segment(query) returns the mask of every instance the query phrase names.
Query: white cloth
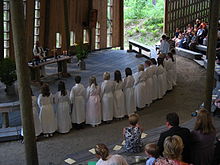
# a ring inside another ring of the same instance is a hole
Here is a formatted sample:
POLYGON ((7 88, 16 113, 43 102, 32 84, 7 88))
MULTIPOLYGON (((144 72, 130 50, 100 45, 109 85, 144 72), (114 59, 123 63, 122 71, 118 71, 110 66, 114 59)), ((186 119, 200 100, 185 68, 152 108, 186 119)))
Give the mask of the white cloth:
POLYGON ((164 67, 166 71, 167 85, 167 90, 172 90, 173 88, 174 81, 173 83, 174 79, 174 70, 173 70, 174 68, 173 63, 174 63, 171 58, 166 59, 168 60, 164 60, 164 66, 166 67, 164 67))
POLYGON ((134 80, 133 76, 130 75, 124 79, 124 90, 125 100, 125 104, 126 114, 129 115, 134 114, 136 110, 135 94, 134 93, 134 84, 135 80, 134 80))
POLYGON ((144 108, 146 104, 146 91, 145 93, 146 89, 146 75, 144 71, 139 71, 141 72, 137 72, 134 74, 135 84, 135 98, 136 104, 138 108, 144 108))
POLYGON ((101 85, 101 97, 102 113, 103 121, 109 121, 113 119, 114 105, 114 99, 113 95, 114 91, 114 82, 110 80, 104 80, 101 85))
MULTIPOLYGON (((42 132, 42 129, 39 117, 38 110, 37 102, 37 98, 36 96, 32 96, 32 102, 33 116, 35 131, 35 136, 39 136, 42 132)), ((25 136, 23 134, 23 127, 21 130, 21 136, 25 136)))
POLYGON ((154 65, 149 66, 151 67, 153 75, 153 80, 152 95, 152 99, 155 100, 158 98, 158 92, 157 85, 158 81, 157 74, 157 67, 158 66, 154 65))
POLYGON ((57 124, 53 107, 53 95, 51 94, 47 97, 42 96, 42 94, 41 93, 38 97, 38 105, 40 108, 40 115, 39 113, 42 129, 43 133, 52 133, 56 131, 57 129, 57 124))
POLYGON ((75 123, 80 124, 84 122, 85 122, 85 98, 86 92, 84 86, 81 84, 74 84, 76 85, 72 87, 70 94, 70 100, 73 105, 72 108, 72 123, 75 123))
POLYGON ((158 82, 157 80, 158 94, 158 98, 161 99, 164 95, 164 91, 166 90, 165 87, 166 86, 165 83, 166 83, 164 77, 164 69, 162 65, 159 65, 157 68, 157 74, 158 82))
POLYGON ((124 98, 125 100, 124 96, 125 97, 123 92, 122 89, 124 88, 124 84, 121 80, 119 83, 115 82, 115 86, 114 95, 113 94, 114 98, 114 117, 117 118, 121 118, 125 116, 126 114, 125 107, 125 103, 124 98))
POLYGON ((173 75, 174 73, 173 79, 174 77, 173 81, 174 85, 173 83, 174 87, 176 85, 177 77, 177 73, 176 60, 176 54, 173 55, 174 61, 174 63, 173 68, 174 72, 173 75))
POLYGON ((58 108, 57 109, 57 127, 58 125, 57 131, 60 133, 65 133, 69 132, 72 127, 70 112, 71 112, 70 105, 69 93, 67 90, 67 94, 64 96, 62 96, 60 91, 58 92, 57 92, 55 100, 56 103, 58 108))
POLYGON ((98 165, 128 165, 127 161, 120 155, 116 155, 118 154, 114 155, 110 155, 106 158, 108 159, 104 161, 105 160, 99 159, 99 161, 95 164, 98 165))
POLYGON ((170 45, 166 40, 162 40, 160 45, 160 49, 159 49, 162 54, 167 54, 168 53, 170 49, 170 45))
POLYGON ((146 93, 146 97, 145 101, 146 99, 146 104, 150 105, 152 102, 152 100, 153 96, 152 98, 153 90, 153 71, 151 67, 147 67, 146 69, 145 67, 146 81, 146 91, 145 89, 146 93))
POLYGON ((87 87, 87 92, 86 97, 87 95, 86 113, 86 124, 90 124, 94 126, 95 125, 101 124, 101 107, 100 92, 100 88, 99 86, 95 86, 95 84, 91 84, 93 85, 87 87))

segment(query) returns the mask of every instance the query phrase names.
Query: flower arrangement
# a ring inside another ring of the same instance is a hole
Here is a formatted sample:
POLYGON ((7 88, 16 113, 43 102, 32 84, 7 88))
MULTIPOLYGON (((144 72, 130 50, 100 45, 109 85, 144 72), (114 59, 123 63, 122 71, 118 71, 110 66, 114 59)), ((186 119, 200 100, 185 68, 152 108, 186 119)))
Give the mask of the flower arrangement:
POLYGON ((75 45, 76 58, 77 56, 78 61, 82 61, 86 58, 87 58, 89 50, 88 50, 87 46, 82 43, 78 44, 77 43, 73 45, 75 45))

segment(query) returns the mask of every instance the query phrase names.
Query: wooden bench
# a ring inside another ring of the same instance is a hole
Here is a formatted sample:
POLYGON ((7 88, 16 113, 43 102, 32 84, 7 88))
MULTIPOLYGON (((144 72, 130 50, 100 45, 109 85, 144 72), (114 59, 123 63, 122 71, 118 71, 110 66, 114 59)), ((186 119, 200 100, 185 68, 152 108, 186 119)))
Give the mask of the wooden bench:
POLYGON ((11 112, 20 110, 20 105, 19 101, 14 101, 16 102, 1 103, 0 104, 0 113, 2 113, 2 128, 5 128, 9 126, 9 118, 8 113, 11 112))
POLYGON ((201 60, 203 55, 202 53, 195 52, 190 50, 177 47, 175 48, 177 52, 177 54, 178 54, 185 57, 190 59, 194 59, 201 60))
MULTIPOLYGON (((207 50, 208 50, 207 46, 203 45, 196 45, 196 50, 197 50, 203 53, 207 54, 207 50)), ((216 48, 216 53, 219 53, 220 52, 220 48, 216 48)))
POLYGON ((21 130, 21 126, 17 126, 19 127, 15 127, 1 128, 0 131, 0 142, 10 141, 15 140, 19 140, 21 138, 20 134, 21 130))
POLYGON ((151 58, 151 53, 150 55, 151 50, 149 49, 147 45, 137 42, 133 40, 129 40, 129 48, 128 52, 135 52, 139 53, 135 56, 138 57, 143 57, 144 56, 148 58, 151 58), (137 51, 133 49, 132 50, 132 46, 134 46, 138 48, 140 50, 138 51, 137 51), (146 54, 148 55, 142 53, 142 50, 143 50, 150 53, 146 54))

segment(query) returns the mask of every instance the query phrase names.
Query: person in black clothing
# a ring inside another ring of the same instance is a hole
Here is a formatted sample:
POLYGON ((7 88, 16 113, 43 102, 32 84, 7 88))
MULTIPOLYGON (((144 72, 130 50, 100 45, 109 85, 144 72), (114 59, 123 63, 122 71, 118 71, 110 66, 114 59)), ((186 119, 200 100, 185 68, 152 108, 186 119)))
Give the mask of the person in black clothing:
POLYGON ((166 126, 170 129, 166 131, 162 133, 161 133, 157 144, 159 148, 159 152, 161 156, 164 149, 163 146, 164 141, 166 137, 170 136, 177 135, 181 137, 183 141, 184 147, 182 155, 183 156, 182 159, 184 162, 190 163, 190 130, 188 128, 184 128, 179 126, 179 116, 175 113, 168 113, 166 116, 166 126))

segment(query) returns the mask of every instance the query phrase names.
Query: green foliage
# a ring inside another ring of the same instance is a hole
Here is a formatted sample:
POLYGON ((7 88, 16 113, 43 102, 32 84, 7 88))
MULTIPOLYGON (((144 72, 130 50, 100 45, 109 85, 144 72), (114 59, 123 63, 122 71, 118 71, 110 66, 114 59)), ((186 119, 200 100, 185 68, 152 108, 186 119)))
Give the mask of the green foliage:
POLYGON ((0 62, 0 81, 6 85, 6 86, 10 86, 17 80, 16 71, 16 67, 15 62, 8 58, 4 58, 6 59, 2 59, 0 62))
POLYGON ((140 42, 144 43, 148 45, 152 45, 159 41, 162 34, 163 27, 164 7, 164 0, 156 0, 156 5, 152 5, 152 0, 124 0, 124 4, 125 6, 124 10, 125 36, 125 41, 131 38, 139 42, 140 42))
POLYGON ((78 44, 77 43, 75 49, 76 51, 76 56, 79 62, 81 59, 81 61, 86 58, 87 58, 89 50, 88 49, 87 45, 86 45, 82 43, 78 44))

